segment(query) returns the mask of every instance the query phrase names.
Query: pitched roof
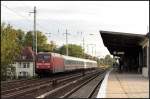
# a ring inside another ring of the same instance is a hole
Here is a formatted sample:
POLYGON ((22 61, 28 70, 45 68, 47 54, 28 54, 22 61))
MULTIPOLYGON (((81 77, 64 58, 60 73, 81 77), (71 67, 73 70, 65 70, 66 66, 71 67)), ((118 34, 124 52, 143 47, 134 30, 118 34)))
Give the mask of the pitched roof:
POLYGON ((35 54, 33 50, 32 51, 32 47, 25 47, 24 49, 23 47, 23 51, 22 49, 20 56, 15 60, 18 61, 33 61, 34 54, 35 54))

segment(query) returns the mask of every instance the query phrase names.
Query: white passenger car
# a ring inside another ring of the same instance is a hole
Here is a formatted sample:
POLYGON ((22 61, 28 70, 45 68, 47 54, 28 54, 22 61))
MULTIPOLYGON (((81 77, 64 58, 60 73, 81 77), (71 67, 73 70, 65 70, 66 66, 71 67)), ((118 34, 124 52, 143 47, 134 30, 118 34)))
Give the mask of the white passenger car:
POLYGON ((75 70, 78 69, 82 69, 95 68, 97 67, 97 62, 92 60, 85 59, 68 56, 64 56, 63 54, 64 62, 65 71, 75 70))

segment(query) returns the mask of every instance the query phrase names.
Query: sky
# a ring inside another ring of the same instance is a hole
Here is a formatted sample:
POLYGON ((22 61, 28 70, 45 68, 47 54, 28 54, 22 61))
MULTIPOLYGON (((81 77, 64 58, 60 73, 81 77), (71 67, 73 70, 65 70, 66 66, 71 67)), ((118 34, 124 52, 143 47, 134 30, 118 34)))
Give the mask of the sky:
POLYGON ((84 39, 84 48, 86 53, 99 57, 103 57, 110 53, 104 45, 101 37, 99 32, 100 30, 111 31, 130 33, 141 34, 146 34, 149 30, 149 2, 147 1, 1 1, 1 21, 7 23, 11 24, 14 28, 23 30, 26 32, 30 30, 33 30, 33 13, 28 13, 33 11, 34 6, 36 6, 37 10, 36 21, 37 19, 37 30, 41 31, 48 37, 48 41, 52 40, 59 46, 66 44, 65 33, 67 28, 68 34, 68 43, 82 45, 83 47, 83 37, 84 39), (52 34, 49 36, 48 32, 52 34))

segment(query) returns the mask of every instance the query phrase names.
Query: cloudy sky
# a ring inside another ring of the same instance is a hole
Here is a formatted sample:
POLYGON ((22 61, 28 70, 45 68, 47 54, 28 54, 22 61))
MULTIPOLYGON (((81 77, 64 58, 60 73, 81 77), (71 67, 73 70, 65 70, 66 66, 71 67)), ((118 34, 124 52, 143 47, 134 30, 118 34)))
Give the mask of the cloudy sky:
POLYGON ((65 37, 64 33, 65 33, 67 28, 69 34, 68 37, 68 41, 69 43, 81 45, 83 37, 84 37, 85 41, 85 52, 86 52, 92 55, 92 45, 88 44, 96 44, 96 49, 93 45, 93 55, 94 55, 102 57, 109 53, 106 47, 104 47, 103 42, 99 33, 100 30, 112 31, 132 33, 141 34, 145 34, 148 32, 149 22, 149 2, 147 1, 2 1, 1 4, 1 18, 2 22, 9 23, 15 27, 13 28, 20 28, 24 30, 25 31, 33 30, 33 14, 28 13, 33 11, 34 6, 36 6, 37 10, 37 29, 45 33, 52 33, 48 40, 53 40, 59 46, 66 43, 65 42, 65 37), (94 34, 95 35, 90 35, 90 34, 94 34), (82 36, 81 34, 82 31, 82 36), (96 55, 95 53, 96 50, 96 55))

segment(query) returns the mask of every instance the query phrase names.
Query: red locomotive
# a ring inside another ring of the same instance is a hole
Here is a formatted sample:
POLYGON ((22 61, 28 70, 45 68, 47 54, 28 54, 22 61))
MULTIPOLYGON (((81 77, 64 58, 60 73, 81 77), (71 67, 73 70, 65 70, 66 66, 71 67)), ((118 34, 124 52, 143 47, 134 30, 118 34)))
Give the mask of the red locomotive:
POLYGON ((69 71, 80 69, 93 68, 97 67, 97 62, 95 61, 90 60, 86 59, 84 59, 73 57, 62 55, 57 53, 45 52, 39 52, 36 57, 37 57, 36 64, 35 72, 39 75, 43 75, 49 73, 55 73, 69 71))

